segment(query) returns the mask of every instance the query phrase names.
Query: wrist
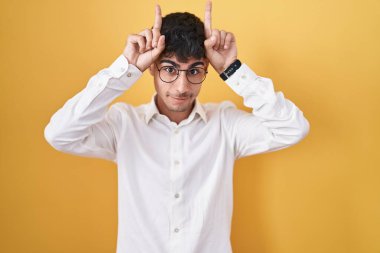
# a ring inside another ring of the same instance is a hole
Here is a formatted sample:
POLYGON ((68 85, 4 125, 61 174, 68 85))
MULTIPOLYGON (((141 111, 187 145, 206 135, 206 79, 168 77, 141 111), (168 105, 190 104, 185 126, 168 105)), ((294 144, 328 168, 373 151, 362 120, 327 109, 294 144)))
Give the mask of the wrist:
POLYGON ((225 71, 232 63, 236 61, 237 58, 233 58, 233 59, 226 61, 226 63, 222 66, 221 66, 215 70, 217 71, 219 75, 225 71))
POLYGON ((236 72, 241 66, 241 64, 240 60, 236 59, 222 71, 219 74, 219 75, 224 81, 226 80, 236 72))

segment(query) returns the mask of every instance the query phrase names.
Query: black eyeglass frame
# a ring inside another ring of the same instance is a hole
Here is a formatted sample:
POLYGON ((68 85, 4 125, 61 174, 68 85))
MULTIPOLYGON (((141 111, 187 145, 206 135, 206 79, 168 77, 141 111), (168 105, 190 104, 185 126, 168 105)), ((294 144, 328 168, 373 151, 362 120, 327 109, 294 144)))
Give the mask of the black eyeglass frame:
POLYGON ((178 67, 172 66, 163 66, 160 68, 159 69, 156 63, 154 64, 159 72, 159 76, 162 81, 166 83, 171 83, 178 79, 179 75, 180 75, 180 71, 186 71, 186 77, 188 81, 192 84, 199 84, 203 83, 206 78, 208 71, 205 69, 201 67, 194 67, 187 69, 182 70, 177 68, 178 67), (191 82, 187 74, 190 69, 201 69, 205 71, 205 75, 203 80, 201 82, 197 83, 191 82), (166 67, 171 67, 177 70, 177 77, 173 80, 169 82, 162 79, 160 73, 161 69, 165 68, 166 67))

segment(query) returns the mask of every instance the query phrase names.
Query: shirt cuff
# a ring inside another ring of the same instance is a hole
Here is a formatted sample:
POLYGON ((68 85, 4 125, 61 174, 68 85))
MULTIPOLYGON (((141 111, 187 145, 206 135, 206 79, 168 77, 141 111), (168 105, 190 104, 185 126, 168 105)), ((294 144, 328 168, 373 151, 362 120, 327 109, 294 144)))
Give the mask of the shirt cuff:
POLYGON ((249 85, 257 85, 255 81, 255 80, 259 78, 259 76, 245 64, 243 63, 239 69, 231 76, 225 81, 230 88, 239 95, 242 96, 242 91, 249 85))
POLYGON ((126 90, 130 88, 142 75, 143 74, 137 67, 132 64, 129 64, 129 63, 126 57, 122 54, 109 66, 108 71, 110 80, 107 84, 107 87, 112 88, 118 90, 126 90))

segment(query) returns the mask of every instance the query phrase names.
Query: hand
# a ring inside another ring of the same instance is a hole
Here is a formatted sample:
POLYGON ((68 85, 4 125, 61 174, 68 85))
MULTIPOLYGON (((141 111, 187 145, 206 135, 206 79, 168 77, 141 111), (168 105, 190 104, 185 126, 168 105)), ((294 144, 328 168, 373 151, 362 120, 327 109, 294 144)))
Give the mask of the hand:
POLYGON ((159 56, 165 47, 165 36, 160 34, 161 24, 162 24, 161 9, 159 5, 156 5, 155 14, 155 20, 154 25, 152 29, 146 29, 138 34, 133 34, 128 36, 127 42, 123 54, 127 59, 129 63, 135 65, 143 73, 159 56))
POLYGON ((206 39, 204 43, 206 51, 206 55, 214 69, 220 74, 234 62, 237 58, 237 48, 235 39, 233 34, 222 30, 212 29, 211 26, 211 16, 212 4, 210 0, 208 0, 206 4, 204 26, 205 24, 205 35, 206 39))

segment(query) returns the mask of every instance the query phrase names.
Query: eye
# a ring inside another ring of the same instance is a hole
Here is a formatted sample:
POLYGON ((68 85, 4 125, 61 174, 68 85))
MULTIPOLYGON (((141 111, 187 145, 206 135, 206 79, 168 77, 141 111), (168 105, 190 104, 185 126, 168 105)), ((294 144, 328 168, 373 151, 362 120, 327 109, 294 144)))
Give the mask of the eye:
POLYGON ((189 69, 189 74, 192 75, 196 75, 200 73, 202 71, 200 69, 196 68, 191 68, 193 69, 189 69))
POLYGON ((175 67, 170 66, 166 66, 162 68, 164 71, 170 74, 176 74, 176 72, 177 72, 175 67))

